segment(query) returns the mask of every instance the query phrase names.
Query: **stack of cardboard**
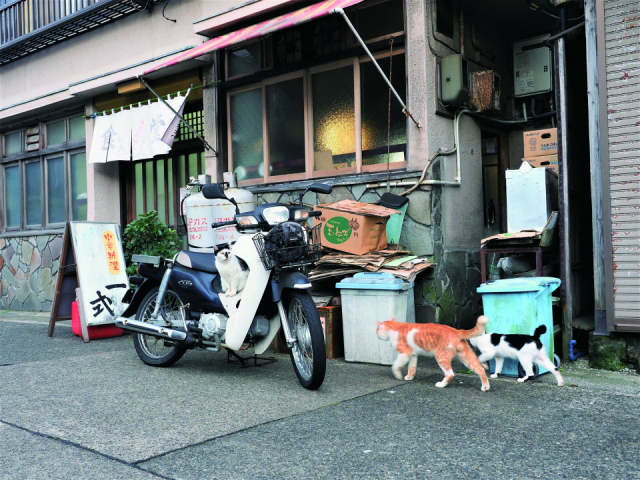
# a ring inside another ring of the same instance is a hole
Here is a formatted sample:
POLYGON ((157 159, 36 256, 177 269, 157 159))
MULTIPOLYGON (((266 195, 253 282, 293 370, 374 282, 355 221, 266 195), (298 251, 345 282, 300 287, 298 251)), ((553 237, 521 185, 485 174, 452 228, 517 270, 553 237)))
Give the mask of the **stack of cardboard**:
POLYGON ((309 280, 314 281, 324 280, 329 278, 344 277, 365 271, 374 272, 386 272, 410 282, 414 281, 418 273, 436 265, 428 261, 428 257, 412 255, 408 250, 386 250, 386 249, 362 255, 355 255, 338 252, 326 251, 322 258, 317 262, 315 268, 309 272, 309 280))
POLYGON ((540 167, 549 169, 558 175, 558 158, 557 151, 558 147, 557 140, 557 128, 537 130, 523 132, 524 157, 522 160, 534 167, 540 167))

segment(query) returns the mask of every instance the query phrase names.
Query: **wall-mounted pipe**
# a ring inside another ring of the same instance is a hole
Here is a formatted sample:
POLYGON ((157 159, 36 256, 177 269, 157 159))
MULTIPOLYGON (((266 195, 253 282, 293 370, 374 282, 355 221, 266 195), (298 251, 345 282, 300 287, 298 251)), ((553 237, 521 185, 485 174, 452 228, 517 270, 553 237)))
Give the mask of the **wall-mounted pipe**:
POLYGON ((376 184, 367 184, 366 189, 390 186, 406 186, 410 185, 412 187, 398 195, 407 195, 422 185, 434 185, 457 186, 461 186, 461 164, 459 144, 459 127, 460 117, 466 113, 471 113, 467 108, 456 112, 454 119, 454 147, 448 151, 441 148, 433 154, 423 169, 420 179, 416 182, 396 182, 390 183, 384 182, 376 184), (456 174, 453 181, 433 180, 424 180, 428 170, 438 157, 450 155, 456 152, 456 174))

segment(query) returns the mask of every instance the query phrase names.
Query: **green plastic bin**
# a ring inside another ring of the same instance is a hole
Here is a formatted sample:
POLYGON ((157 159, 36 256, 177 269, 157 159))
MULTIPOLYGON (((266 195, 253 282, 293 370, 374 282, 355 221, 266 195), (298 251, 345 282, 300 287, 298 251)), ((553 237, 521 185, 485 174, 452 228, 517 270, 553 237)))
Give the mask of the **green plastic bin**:
MULTIPOLYGON (((517 278, 489 281, 481 285, 477 290, 482 296, 484 313, 489 320, 485 330, 489 333, 512 334, 521 334, 532 335, 538 326, 543 325, 547 327, 546 333, 541 336, 541 340, 547 351, 550 360, 554 363, 554 348, 552 302, 551 294, 560 284, 560 280, 552 277, 533 277, 529 278, 517 278)), ((500 375, 519 376, 518 368, 519 362, 513 359, 505 359, 502 370, 500 375)), ((490 363, 491 374, 495 371, 495 363, 492 359, 490 363)), ((540 374, 548 372, 544 367, 538 367, 540 374)))

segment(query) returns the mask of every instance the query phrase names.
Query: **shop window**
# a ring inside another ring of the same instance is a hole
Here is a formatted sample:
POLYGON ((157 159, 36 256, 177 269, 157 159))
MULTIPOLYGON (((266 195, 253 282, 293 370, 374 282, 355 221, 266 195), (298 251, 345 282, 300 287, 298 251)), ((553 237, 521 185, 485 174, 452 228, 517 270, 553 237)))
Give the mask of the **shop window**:
POLYGON ((240 77, 271 68, 273 63, 273 52, 271 44, 272 38, 268 37, 258 40, 248 42, 226 49, 226 75, 227 79, 240 77))
MULTIPOLYGON (((371 61, 361 63, 361 83, 362 127, 362 166, 386 164, 387 160, 391 163, 405 162, 406 130, 406 117, 391 94, 390 99, 388 86, 371 61), (387 115, 381 114, 382 112, 390 113, 390 121, 387 115), (391 107, 389 112, 389 105, 391 101, 391 107)), ((406 74, 404 61, 394 56, 392 63, 389 57, 379 59, 378 63, 384 72, 392 72, 392 84, 401 98, 406 98, 406 74)))
MULTIPOLYGON (((355 25, 359 35, 366 42, 375 41, 385 37, 398 35, 404 33, 404 13, 403 0, 392 0, 370 4, 370 3, 357 7, 349 14, 351 21, 355 25)), ((356 44, 356 39, 352 38, 349 43, 356 44)))
POLYGON ((40 187, 41 183, 41 165, 40 161, 32 161, 34 162, 25 163, 25 175, 28 180, 25 185, 26 189, 26 222, 28 226, 38 226, 42 224, 42 190, 40 187))
POLYGON ((355 166, 356 158, 355 152, 356 148, 354 96, 354 69, 352 64, 344 67, 325 71, 311 75, 312 93, 314 170, 318 171, 335 170, 355 166))
POLYGON ((228 54, 228 77, 235 77, 244 75, 260 70, 260 42, 256 41, 245 45, 229 49, 228 54))
POLYGON ((66 125, 67 121, 63 120, 47 124, 46 129, 46 142, 47 146, 51 146, 65 142, 67 137, 65 130, 66 125))
POLYGON ((5 189, 5 223, 7 228, 20 228, 21 224, 21 207, 20 203, 21 195, 21 189, 19 165, 11 165, 4 168, 5 189))
POLYGON ((24 149, 23 132, 21 131, 19 132, 15 132, 4 136, 4 156, 8 156, 14 154, 22 152, 24 149))
POLYGON ((243 91, 230 95, 229 100, 231 143, 231 155, 233 167, 237 174, 239 180, 258 179, 264 176, 263 116, 262 109, 262 87, 246 91, 243 91))
POLYGON ((265 88, 269 145, 269 155, 270 175, 275 176, 304 173, 305 169, 305 142, 304 119, 304 94, 303 77, 293 79, 268 85, 265 88))
POLYGON ((67 220, 87 221, 87 193, 85 139, 85 120, 82 114, 45 123, 41 123, 22 130, 1 135, 3 142, 3 156, 0 160, 0 174, 3 180, 3 191, 0 197, 0 233, 62 227, 67 220), (44 146, 40 141, 41 132, 44 133, 44 146))
MULTIPOLYGON (((389 88, 367 56, 297 72, 284 77, 275 78, 227 92, 228 124, 229 166, 243 184, 294 180, 340 174, 375 171, 386 168, 387 159, 392 168, 406 168, 406 118, 393 96, 389 106, 389 88), (391 121, 389 134, 389 108, 391 108, 391 121)), ((394 49, 392 65, 390 51, 377 54, 376 58, 384 72, 392 68, 392 83, 402 98, 406 98, 406 79, 404 49, 394 49)))
POLYGON ((287 65, 299 62, 302 58, 302 44, 303 42, 300 30, 289 29, 279 33, 276 45, 276 53, 279 65, 287 65))

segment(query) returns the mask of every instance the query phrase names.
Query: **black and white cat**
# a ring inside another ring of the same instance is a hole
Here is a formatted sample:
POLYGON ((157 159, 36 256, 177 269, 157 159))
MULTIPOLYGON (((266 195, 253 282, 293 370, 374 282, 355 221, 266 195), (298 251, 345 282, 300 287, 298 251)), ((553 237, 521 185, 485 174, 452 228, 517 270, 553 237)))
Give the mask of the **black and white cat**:
POLYGON ((502 369, 504 358, 510 358, 518 360, 525 371, 526 376, 517 380, 522 383, 533 376, 533 362, 553 373, 556 378, 558 386, 563 386, 564 382, 562 377, 548 357, 546 350, 539 338, 547 331, 545 324, 540 326, 535 329, 534 335, 488 333, 467 340, 481 352, 477 359, 483 364, 488 361, 495 358, 495 372, 490 378, 497 378, 502 369))
POLYGON ((217 252, 215 264, 220 276, 222 288, 227 296, 235 296, 245 287, 249 273, 249 268, 246 262, 232 253, 228 247, 224 247, 217 252))

